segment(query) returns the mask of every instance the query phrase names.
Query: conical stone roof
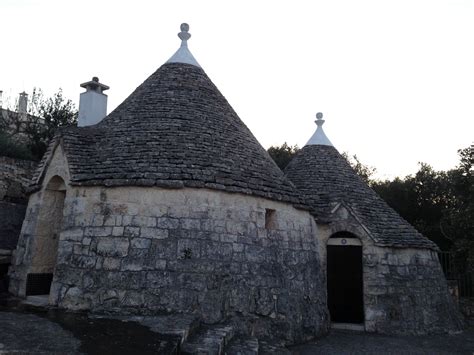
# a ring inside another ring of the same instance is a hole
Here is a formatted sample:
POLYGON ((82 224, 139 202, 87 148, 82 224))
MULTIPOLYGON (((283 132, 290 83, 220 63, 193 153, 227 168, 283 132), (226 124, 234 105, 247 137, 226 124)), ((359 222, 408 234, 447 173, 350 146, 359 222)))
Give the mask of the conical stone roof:
POLYGON ((354 212, 359 220, 369 231, 374 242, 379 245, 401 247, 411 247, 437 249, 436 245, 422 235, 396 212, 382 199, 359 177, 340 153, 331 145, 319 143, 315 144, 308 142, 286 167, 285 173, 305 198, 305 202, 310 206, 315 217, 321 222, 328 222, 332 221, 331 210, 338 203, 344 203, 354 212))
MULTIPOLYGON (((298 192, 287 179, 201 68, 195 65, 177 62, 168 62, 159 68, 120 105, 97 125, 86 127, 70 127, 59 131, 55 141, 61 143, 68 159, 72 185, 139 186, 154 186, 170 188, 195 187, 208 188, 254 195, 299 205, 298 192)), ((48 162, 48 152, 41 166, 48 162)))

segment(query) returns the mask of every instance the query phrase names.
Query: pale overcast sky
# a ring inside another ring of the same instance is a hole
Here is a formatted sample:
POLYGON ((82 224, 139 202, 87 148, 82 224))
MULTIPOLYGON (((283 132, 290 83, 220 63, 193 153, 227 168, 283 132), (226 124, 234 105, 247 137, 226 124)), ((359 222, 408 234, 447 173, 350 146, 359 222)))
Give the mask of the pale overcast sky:
POLYGON ((474 140, 474 0, 407 0, 247 1, 139 1, 106 1, 0 0, 0 89, 12 102, 20 91, 31 92, 33 87, 40 87, 49 96, 61 88, 77 105, 82 83, 97 75, 103 83, 110 86, 108 112, 112 110, 176 51, 180 43, 177 35, 181 22, 189 23, 192 36, 189 42, 190 50, 212 80, 265 148, 285 142, 302 147, 314 132, 316 111, 324 112, 326 134, 339 151, 358 155, 362 162, 377 167, 380 177, 403 176, 417 171, 417 161, 427 162, 438 169, 448 169, 457 164, 457 149, 469 146, 474 140))

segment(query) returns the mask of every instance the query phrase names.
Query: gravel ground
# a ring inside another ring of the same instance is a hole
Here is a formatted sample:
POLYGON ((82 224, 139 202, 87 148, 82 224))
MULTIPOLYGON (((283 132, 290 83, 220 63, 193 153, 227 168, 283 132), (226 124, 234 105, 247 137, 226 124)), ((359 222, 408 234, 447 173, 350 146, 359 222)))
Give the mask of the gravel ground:
POLYGON ((406 355, 411 354, 474 354, 474 327, 471 327, 461 334, 445 335, 413 336, 393 336, 345 331, 332 331, 330 335, 326 337, 310 343, 293 347, 290 349, 294 355, 325 354, 402 354, 406 355))
POLYGON ((59 325, 46 319, 30 314, 23 314, 7 312, 0 312, 0 354, 18 353, 25 354, 49 354, 53 353, 62 354, 77 354, 81 344, 79 340, 75 338, 71 332, 65 330, 59 325))
MULTIPOLYGON (((105 319, 92 319, 84 315, 55 311, 33 311, 25 309, 16 309, 12 311, 0 306, 0 354, 118 354, 168 354, 176 350, 176 340, 163 337, 136 323, 105 319)), ((327 337, 302 345, 294 346, 289 349, 294 355, 315 354, 468 354, 474 355, 474 327, 472 326, 463 333, 450 335, 412 336, 390 336, 337 330, 333 330, 327 337)))
POLYGON ((53 312, 45 312, 34 314, 16 312, 0 311, 0 355, 7 354, 65 354, 69 355, 76 354, 155 354, 170 354, 176 352, 178 339, 174 337, 166 337, 153 332, 147 327, 134 322, 126 322, 110 319, 92 319, 83 314, 77 314, 57 311, 53 312))

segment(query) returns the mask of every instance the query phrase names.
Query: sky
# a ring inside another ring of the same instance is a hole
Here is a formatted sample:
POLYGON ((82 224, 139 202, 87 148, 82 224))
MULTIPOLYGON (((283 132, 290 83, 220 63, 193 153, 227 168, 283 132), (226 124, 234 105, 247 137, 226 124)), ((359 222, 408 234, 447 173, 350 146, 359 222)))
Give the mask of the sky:
POLYGON ((326 134, 339 151, 357 155, 363 163, 377 168, 377 177, 382 179, 413 174, 418 170, 418 162, 425 162, 440 170, 452 169, 458 162, 457 150, 474 143, 474 0, 334 0, 320 1, 238 0, 123 1, 89 0, 0 0, 0 85, 5 103, 13 103, 20 91, 32 92, 33 87, 41 88, 48 97, 59 89, 78 106, 79 96, 84 90, 78 85, 96 76, 108 87, 108 113, 118 105, 151 74, 170 58, 181 44, 177 36, 181 22, 189 23, 192 37, 188 42, 191 52, 241 118, 265 148, 286 142, 290 145, 304 146, 315 130, 315 113, 324 112, 326 134))

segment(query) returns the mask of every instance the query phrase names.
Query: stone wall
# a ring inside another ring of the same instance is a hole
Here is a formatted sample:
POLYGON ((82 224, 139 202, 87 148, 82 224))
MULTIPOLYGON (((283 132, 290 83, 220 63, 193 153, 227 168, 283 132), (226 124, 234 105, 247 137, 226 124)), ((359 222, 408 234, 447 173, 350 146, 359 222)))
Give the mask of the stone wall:
POLYGON ((435 251, 419 249, 400 249, 369 246, 364 248, 363 260, 364 264, 364 284, 366 315, 366 330, 375 332, 407 334, 442 333, 461 330, 463 326, 462 320, 457 310, 452 297, 448 291, 447 284, 435 251))
POLYGON ((471 324, 474 324, 474 297, 463 297, 459 299, 459 308, 461 312, 471 324))
POLYGON ((25 113, 21 113, 0 107, 0 125, 5 131, 13 142, 23 144, 27 144, 30 140, 28 135, 26 132, 30 129, 34 128, 38 131, 43 130, 46 128, 44 120, 42 118, 25 113))
POLYGON ((31 195, 10 275, 10 292, 20 296, 25 295, 27 273, 32 272, 33 256, 41 252, 45 242, 48 219, 43 209, 48 193, 44 187, 59 176, 67 187, 58 246, 57 263, 50 295, 50 303, 73 310, 90 310, 98 312, 141 313, 180 312, 197 314, 207 323, 230 321, 242 332, 260 337, 268 336, 279 337, 289 342, 303 341, 326 332, 329 320, 326 290, 326 246, 329 236, 340 231, 348 231, 359 237, 362 243, 363 257, 365 329, 373 332, 415 334, 456 331, 462 328, 461 319, 452 302, 435 252, 427 249, 382 247, 375 245, 369 231, 352 212, 343 206, 333 206, 333 223, 317 225, 311 215, 288 204, 245 195, 191 188, 167 189, 144 187, 71 187, 67 162, 59 144, 44 174, 43 189, 31 195))
MULTIPOLYGON (((244 195, 219 192, 205 189, 188 189, 171 190, 135 187, 115 188, 89 187, 68 189, 65 202, 63 226, 59 241, 58 258, 50 299, 52 303, 70 309, 125 313, 182 312, 199 314, 205 322, 212 323, 233 319, 240 327, 240 331, 260 336, 278 336, 290 342, 302 341, 326 332, 328 324, 325 273, 321 264, 316 223, 308 212, 295 209, 290 205, 244 195), (265 228, 266 209, 274 209, 274 221, 265 228)), ((20 243, 15 256, 15 266, 11 273, 11 292, 23 295, 25 280, 35 247, 36 230, 41 229, 38 217, 44 191, 39 191, 31 197, 20 243)))
POLYGON ((26 189, 29 183, 37 164, 36 162, 28 161, 0 156, 0 250, 13 250, 16 246, 21 227, 25 213, 27 201, 26 189))
POLYGON ((32 161, 16 159, 2 156, 0 156, 0 201, 6 201, 14 203, 18 203, 26 205, 28 198, 26 192, 26 188, 29 184, 38 163, 32 161))
POLYGON ((12 251, 16 247, 22 224, 25 214, 26 209, 26 205, 19 204, 2 201, 0 201, 0 250, 8 251, 12 251))
POLYGON ((447 283, 441 268, 438 257, 436 252, 427 249, 383 247, 375 245, 370 236, 370 231, 364 227, 352 212, 341 206, 336 213, 334 221, 330 224, 321 226, 320 231, 322 254, 325 260, 325 247, 330 236, 337 232, 344 231, 350 232, 357 236, 362 242, 363 263, 363 280, 365 327, 366 331, 390 334, 410 334, 443 333, 462 330, 463 324, 462 319, 448 291, 447 283))

